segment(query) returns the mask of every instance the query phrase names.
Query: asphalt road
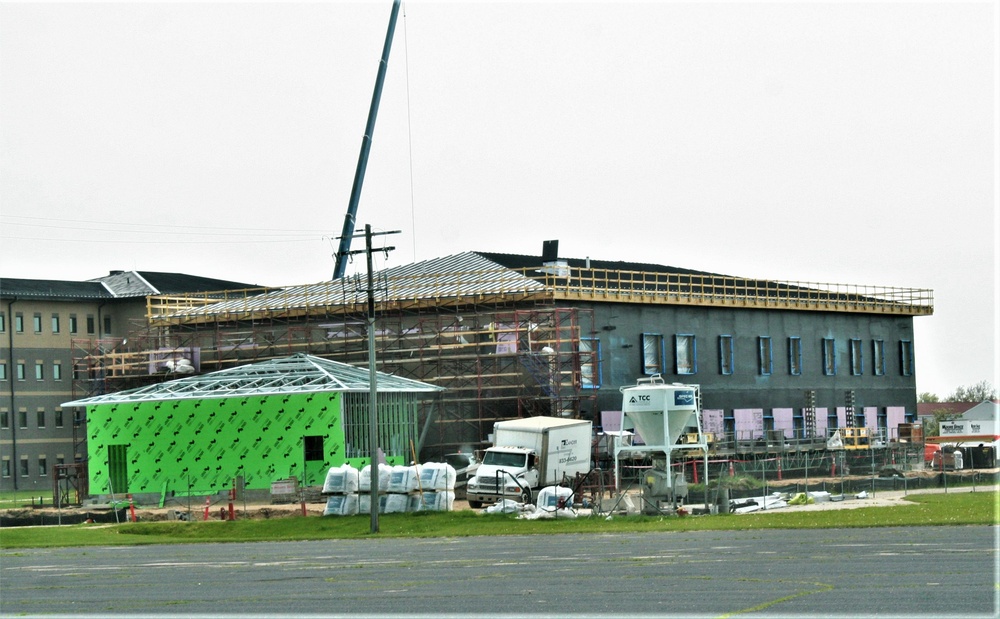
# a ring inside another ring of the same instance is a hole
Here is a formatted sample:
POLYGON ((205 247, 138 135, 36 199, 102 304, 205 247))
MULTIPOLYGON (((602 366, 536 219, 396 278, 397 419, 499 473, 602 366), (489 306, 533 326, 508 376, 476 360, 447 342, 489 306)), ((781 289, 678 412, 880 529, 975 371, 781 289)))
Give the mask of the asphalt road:
POLYGON ((0 558, 0 615, 231 615, 235 616, 318 615, 476 615, 727 616, 737 614, 744 616, 997 616, 997 526, 946 527, 531 536, 427 539, 378 539, 337 541, 76 548, 5 551, 0 558))

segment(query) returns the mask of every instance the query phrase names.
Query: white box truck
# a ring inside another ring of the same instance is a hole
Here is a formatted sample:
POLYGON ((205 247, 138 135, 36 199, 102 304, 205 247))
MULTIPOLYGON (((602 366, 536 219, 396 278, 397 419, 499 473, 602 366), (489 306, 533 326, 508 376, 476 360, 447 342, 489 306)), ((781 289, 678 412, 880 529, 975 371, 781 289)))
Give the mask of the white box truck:
POLYGON ((573 479, 577 473, 586 474, 591 468, 592 425, 591 421, 541 416, 497 422, 494 427, 494 445, 486 450, 475 476, 468 481, 467 496, 471 508, 479 508, 485 503, 493 503, 505 498, 530 502, 540 488, 560 483, 564 478, 573 479))

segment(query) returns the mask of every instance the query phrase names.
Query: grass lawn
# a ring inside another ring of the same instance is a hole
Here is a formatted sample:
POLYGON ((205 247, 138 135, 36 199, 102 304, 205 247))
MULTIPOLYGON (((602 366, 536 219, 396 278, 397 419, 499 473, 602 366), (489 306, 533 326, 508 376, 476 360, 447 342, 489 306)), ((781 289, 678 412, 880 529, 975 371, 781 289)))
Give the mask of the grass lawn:
POLYGON ((910 495, 903 506, 869 507, 823 511, 778 511, 751 514, 686 517, 628 516, 546 520, 519 520, 513 515, 488 515, 473 511, 408 513, 380 515, 378 534, 371 534, 369 514, 347 517, 294 517, 259 520, 188 522, 173 521, 126 523, 115 525, 82 525, 0 528, 0 548, 7 550, 22 548, 101 545, 167 544, 178 543, 359 539, 369 537, 459 537, 485 535, 504 535, 670 531, 852 528, 865 527, 969 525, 998 525, 998 493, 990 492, 910 495))

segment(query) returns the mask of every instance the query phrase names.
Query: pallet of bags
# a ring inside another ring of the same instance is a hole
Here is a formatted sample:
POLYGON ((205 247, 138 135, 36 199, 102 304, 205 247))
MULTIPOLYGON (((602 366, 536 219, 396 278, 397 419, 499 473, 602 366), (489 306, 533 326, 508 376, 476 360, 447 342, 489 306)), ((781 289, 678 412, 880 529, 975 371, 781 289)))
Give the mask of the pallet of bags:
POLYGON ((359 504, 358 495, 353 493, 347 494, 336 494, 328 497, 326 506, 323 515, 326 516, 345 516, 356 515, 360 512, 358 510, 359 504))
POLYGON ((420 467, 420 489, 424 491, 452 491, 455 489, 456 477, 456 471, 451 465, 444 463, 429 462, 420 467))
POLYGON ((357 493, 359 489, 359 471, 349 464, 346 463, 338 467, 331 467, 327 474, 323 488, 323 494, 340 494, 357 493))

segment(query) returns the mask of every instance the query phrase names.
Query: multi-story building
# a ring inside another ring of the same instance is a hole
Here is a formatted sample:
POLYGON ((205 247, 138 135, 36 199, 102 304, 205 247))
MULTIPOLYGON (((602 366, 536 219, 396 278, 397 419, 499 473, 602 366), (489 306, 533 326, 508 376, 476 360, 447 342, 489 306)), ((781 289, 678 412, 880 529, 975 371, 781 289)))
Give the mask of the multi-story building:
POLYGON ((0 457, 0 488, 7 490, 36 490, 48 496, 52 489, 51 474, 53 466, 73 463, 85 458, 84 435, 72 410, 63 410, 61 403, 93 393, 80 393, 78 386, 101 389, 101 368, 79 364, 79 360, 87 356, 80 351, 98 352, 105 358, 112 358, 118 349, 127 344, 128 333, 145 322, 147 296, 250 287, 246 284, 174 273, 113 271, 109 275, 88 281, 37 280, 4 278, 0 282, 0 457), (80 381, 84 375, 92 380, 80 381))
MULTIPOLYGON (((454 450, 485 447, 496 420, 542 414, 589 418, 598 426, 621 407, 620 387, 658 373, 668 382, 700 383, 705 426, 721 453, 758 453, 774 448, 823 449, 835 429, 850 429, 851 446, 890 441, 899 425, 916 420, 913 318, 934 313, 931 290, 862 285, 758 280, 659 265, 557 257, 557 244, 549 241, 541 257, 470 251, 392 268, 375 275, 377 368, 384 372, 437 385, 445 391, 421 413, 421 458, 435 458, 454 450)), ((149 378, 144 363, 155 350, 181 350, 197 356, 206 371, 301 352, 360 366, 368 365, 366 280, 343 278, 313 285, 244 292, 221 301, 202 294, 151 299, 144 333, 134 332, 121 355, 103 360, 116 375, 116 388, 134 387, 149 378)))

